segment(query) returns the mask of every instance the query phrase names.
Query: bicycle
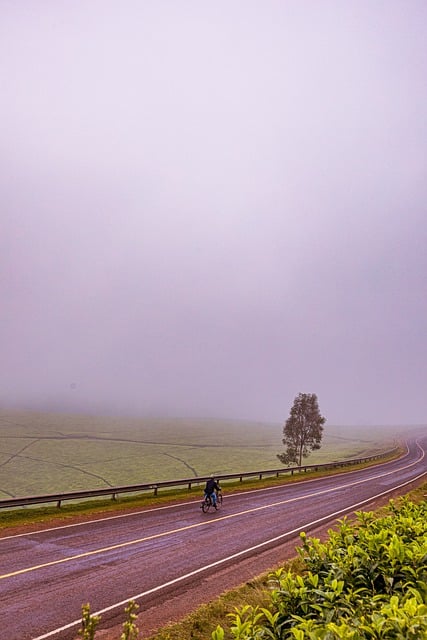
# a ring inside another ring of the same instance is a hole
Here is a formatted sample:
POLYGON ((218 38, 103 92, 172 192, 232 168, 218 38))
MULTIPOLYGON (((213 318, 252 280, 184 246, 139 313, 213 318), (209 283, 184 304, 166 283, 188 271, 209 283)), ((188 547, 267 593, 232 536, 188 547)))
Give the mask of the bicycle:
MULTIPOLYGON (((200 506, 203 512, 206 513, 215 508, 212 499, 210 495, 206 495, 203 500, 200 506)), ((218 491, 216 497, 216 509, 218 510, 221 506, 223 502, 223 500, 222 491, 218 491)))

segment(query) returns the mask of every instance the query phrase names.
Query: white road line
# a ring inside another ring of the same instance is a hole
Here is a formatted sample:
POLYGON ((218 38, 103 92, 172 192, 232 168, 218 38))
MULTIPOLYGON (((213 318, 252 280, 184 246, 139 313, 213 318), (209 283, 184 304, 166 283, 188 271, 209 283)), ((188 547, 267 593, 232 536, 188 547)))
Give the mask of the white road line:
POLYGON ((100 517, 99 519, 83 521, 76 523, 72 523, 30 532, 23 533, 0 537, 0 544, 3 540, 27 536, 32 536, 49 532, 59 530, 86 525, 95 524, 106 521, 140 515, 145 513, 158 511, 194 503, 192 501, 188 501, 188 502, 176 504, 171 504, 160 507, 154 507, 135 512, 128 513, 111 516, 100 517))
MULTIPOLYGON (((126 606, 131 600, 135 601, 190 578, 210 569, 217 567, 225 563, 279 541, 291 536, 306 529, 320 524, 331 519, 360 507, 369 502, 385 495, 393 491, 401 488, 421 478, 427 474, 423 473, 399 485, 370 497, 362 501, 346 507, 328 515, 305 524, 292 530, 219 560, 213 563, 206 565, 177 578, 152 588, 144 592, 131 596, 125 600, 114 604, 92 613, 93 616, 98 616, 120 607, 126 606)), ((33 640, 44 640, 73 627, 81 624, 81 618, 68 624, 32 639, 33 640)))

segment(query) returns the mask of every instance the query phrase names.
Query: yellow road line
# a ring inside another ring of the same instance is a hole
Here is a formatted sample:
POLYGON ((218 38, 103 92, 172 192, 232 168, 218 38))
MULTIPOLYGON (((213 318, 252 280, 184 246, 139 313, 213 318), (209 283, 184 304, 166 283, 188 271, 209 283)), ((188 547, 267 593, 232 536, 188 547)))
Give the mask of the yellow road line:
POLYGON ((145 542, 158 538, 196 528, 209 525, 219 521, 237 517, 250 513, 281 505, 305 498, 310 497, 331 491, 330 489, 318 492, 309 495, 289 499, 249 509, 236 513, 218 517, 212 520, 196 523, 179 528, 133 540, 90 551, 26 568, 0 575, 0 580, 44 568, 83 558, 145 542))
POLYGON ((207 524, 207 522, 203 522, 172 530, 133 540, 90 551, 72 556, 56 560, 26 568, 5 574, 0 575, 0 579, 2 579, 14 576, 39 569, 63 563, 74 560, 79 559, 125 547, 148 541, 156 538, 181 532, 191 528, 207 524))

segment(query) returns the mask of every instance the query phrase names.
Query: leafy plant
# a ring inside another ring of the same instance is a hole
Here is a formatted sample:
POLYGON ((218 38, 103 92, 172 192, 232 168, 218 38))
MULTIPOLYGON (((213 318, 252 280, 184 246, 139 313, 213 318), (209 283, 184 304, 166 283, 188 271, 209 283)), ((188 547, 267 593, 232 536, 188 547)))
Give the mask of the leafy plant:
MULTIPOLYGON (((137 616, 136 612, 139 607, 135 602, 131 600, 125 609, 126 619, 123 625, 123 632, 120 637, 120 640, 138 640, 139 630, 135 623, 137 616)), ((82 626, 78 634, 83 640, 94 640, 97 627, 101 619, 101 616, 91 615, 90 612, 90 604, 88 603, 82 606, 82 626)))
MULTIPOLYGON (((298 551, 305 568, 302 575, 295 575, 292 571, 280 569, 272 574, 270 581, 278 587, 272 591, 269 608, 262 608, 245 606, 231 614, 233 622, 231 633, 236 640, 418 640, 427 636, 427 506, 425 502, 416 505, 404 498, 399 507, 390 502, 388 515, 376 519, 373 513, 358 513, 356 522, 350 523, 346 518, 340 521, 337 530, 330 530, 328 539, 325 543, 301 533, 301 545, 298 551)), ((215 640, 221 637, 217 627, 215 640)))
POLYGON ((139 630, 135 623, 136 618, 137 620, 137 615, 136 611, 139 609, 139 605, 137 605, 134 601, 130 601, 128 605, 125 609, 125 611, 127 618, 123 625, 123 632, 119 640, 137 640, 139 632, 139 630))
POLYGON ((95 635, 96 629, 100 621, 100 616, 94 616, 90 614, 90 604, 88 603, 82 606, 82 626, 78 634, 83 640, 93 640, 95 635))

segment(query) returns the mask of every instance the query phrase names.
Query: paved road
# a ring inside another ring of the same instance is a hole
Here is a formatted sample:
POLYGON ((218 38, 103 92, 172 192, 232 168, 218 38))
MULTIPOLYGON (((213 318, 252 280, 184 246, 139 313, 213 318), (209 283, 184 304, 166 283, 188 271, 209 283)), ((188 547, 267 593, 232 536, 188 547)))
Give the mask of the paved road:
POLYGON ((404 492, 409 483, 421 480, 427 473, 427 435, 408 441, 408 450, 403 458, 371 468, 285 486, 226 495, 222 509, 218 512, 203 514, 196 499, 177 505, 146 510, 140 512, 25 534, 0 538, 0 593, 2 629, 9 640, 68 640, 76 637, 80 622, 82 603, 90 602, 92 612, 103 612, 103 620, 113 624, 131 598, 142 605, 149 600, 166 598, 169 591, 179 588, 185 591, 186 585, 209 573, 297 536, 301 530, 309 531, 321 523, 341 517, 347 512, 360 509, 374 498, 398 489, 404 492))

